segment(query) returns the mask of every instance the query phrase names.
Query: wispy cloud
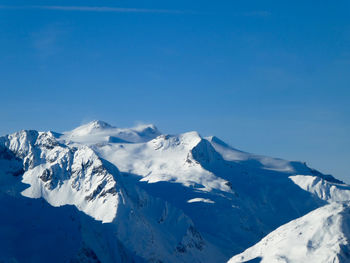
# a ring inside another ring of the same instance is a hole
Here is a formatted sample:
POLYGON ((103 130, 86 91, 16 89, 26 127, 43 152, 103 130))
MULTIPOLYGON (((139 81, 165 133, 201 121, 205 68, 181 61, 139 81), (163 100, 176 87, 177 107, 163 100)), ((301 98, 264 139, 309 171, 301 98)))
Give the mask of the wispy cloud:
MULTIPOLYGON (((162 14, 160 13, 167 14, 203 14, 212 15, 216 13, 204 13, 200 12, 200 13, 192 11, 184 10, 160 9, 131 8, 118 7, 98 6, 76 6, 44 5, 17 5, 19 6, 11 5, 0 5, 0 9, 29 10, 33 9, 40 10, 46 10, 67 11, 90 12, 98 12, 121 13, 157 13, 162 14)), ((247 12, 235 14, 232 14, 238 16, 257 17, 266 17, 271 16, 271 12, 262 10, 256 10, 254 11, 247 12)))
POLYGON ((58 24, 50 24, 31 34, 32 45, 38 56, 42 61, 44 61, 53 55, 57 54, 60 50, 60 45, 58 44, 61 39, 66 35, 66 31, 62 28, 62 26, 58 24))
POLYGON ((177 10, 163 9, 153 9, 131 8, 108 7, 106 7, 100 6, 102 7, 92 6, 43 6, 39 5, 17 6, 10 6, 0 5, 0 9, 35 9, 48 10, 69 11, 92 12, 100 12, 123 13, 163 13, 176 14, 180 14, 189 13, 186 11, 177 10))

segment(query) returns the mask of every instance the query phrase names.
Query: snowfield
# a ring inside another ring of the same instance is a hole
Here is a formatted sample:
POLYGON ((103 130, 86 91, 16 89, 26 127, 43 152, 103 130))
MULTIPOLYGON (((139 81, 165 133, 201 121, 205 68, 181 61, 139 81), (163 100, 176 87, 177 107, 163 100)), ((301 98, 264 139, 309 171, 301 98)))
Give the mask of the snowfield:
POLYGON ((203 137, 195 131, 176 135, 163 134, 153 125, 142 125, 132 128, 118 128, 101 121, 94 121, 62 133, 52 132, 23 131, 0 137, 0 204, 9 211, 0 218, 0 261, 37 262, 204 262, 242 262, 253 260, 268 262, 347 262, 349 231, 348 233, 350 187, 331 176, 323 174, 301 162, 294 162, 252 154, 235 149, 214 136, 203 137), (47 250, 40 252, 33 244, 37 244, 47 250), (69 239, 67 245, 62 243, 69 239))

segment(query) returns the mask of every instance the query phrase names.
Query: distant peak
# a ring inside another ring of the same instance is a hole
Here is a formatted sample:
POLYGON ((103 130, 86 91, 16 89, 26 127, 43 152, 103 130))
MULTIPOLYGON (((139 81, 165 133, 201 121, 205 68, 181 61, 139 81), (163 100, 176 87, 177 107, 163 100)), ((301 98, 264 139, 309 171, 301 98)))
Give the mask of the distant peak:
POLYGON ((132 128, 132 130, 133 130, 139 134, 139 135, 148 137, 152 137, 161 135, 161 133, 154 124, 141 124, 132 128))
POLYGON ((128 128, 118 128, 111 125, 106 122, 99 120, 95 120, 80 126, 70 131, 64 132, 64 137, 70 140, 74 139, 76 141, 93 143, 102 142, 112 142, 116 143, 129 142, 143 142, 151 140, 161 135, 160 131, 152 124, 147 124, 137 125, 136 127, 128 128))
POLYGON ((100 130, 114 128, 114 127, 106 122, 99 120, 95 120, 85 124, 84 124, 76 128, 75 130, 82 130, 89 131, 100 130))
POLYGON ((88 126, 94 128, 112 128, 114 127, 106 122, 99 120, 95 120, 90 122, 85 126, 88 126))
POLYGON ((137 131, 152 130, 158 130, 156 126, 153 124, 140 124, 136 126, 133 129, 137 131))
POLYGON ((98 120, 94 120, 86 124, 84 124, 80 126, 69 132, 65 132, 68 133, 69 133, 74 136, 84 136, 93 133, 114 128, 114 127, 107 123, 103 121, 98 120))

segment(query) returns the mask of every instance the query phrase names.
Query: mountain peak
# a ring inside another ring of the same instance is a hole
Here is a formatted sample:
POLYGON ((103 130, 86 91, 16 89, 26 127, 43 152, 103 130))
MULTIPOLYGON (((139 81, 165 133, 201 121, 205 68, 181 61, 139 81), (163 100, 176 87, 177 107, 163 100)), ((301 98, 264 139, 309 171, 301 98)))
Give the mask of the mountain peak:
POLYGON ((136 125, 133 129, 139 131, 147 129, 157 130, 157 127, 153 124, 140 124, 136 125))
POLYGON ((133 130, 139 134, 139 135, 149 137, 155 137, 161 135, 161 133, 158 129, 154 124, 140 124, 136 126, 131 129, 133 130))
POLYGON ((64 132, 66 133, 70 133, 72 137, 73 136, 84 136, 89 135, 93 133, 100 132, 107 129, 107 130, 110 129, 114 128, 114 127, 106 122, 99 120, 95 120, 85 124, 84 124, 76 128, 69 132, 64 132))
MULTIPOLYGON (((92 129, 101 129, 110 128, 114 128, 113 126, 108 123, 104 121, 99 120, 96 120, 92 121, 82 126, 86 126, 91 128, 92 129)), ((80 127, 82 127, 81 125, 80 127)))
POLYGON ((99 120, 95 120, 80 126, 71 131, 67 131, 62 134, 64 134, 60 139, 67 140, 77 142, 90 144, 106 142, 143 142, 151 140, 155 138, 161 134, 154 124, 146 124, 138 125, 134 127, 130 128, 118 128, 111 125, 106 122, 99 120))

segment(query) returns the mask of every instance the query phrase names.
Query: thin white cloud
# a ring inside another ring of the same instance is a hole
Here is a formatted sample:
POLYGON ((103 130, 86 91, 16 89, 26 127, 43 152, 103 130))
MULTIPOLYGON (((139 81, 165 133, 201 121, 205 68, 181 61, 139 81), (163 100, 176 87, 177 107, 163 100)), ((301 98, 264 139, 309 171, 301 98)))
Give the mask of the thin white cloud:
POLYGON ((93 12, 101 12, 124 13, 159 13, 180 14, 187 13, 186 11, 165 9, 153 9, 131 8, 126 8, 110 7, 82 6, 41 6, 37 5, 33 6, 8 6, 0 5, 0 9, 38 9, 47 10, 70 11, 93 12))
MULTIPOLYGON (((50 6, 46 5, 22 5, 16 6, 4 5, 0 5, 0 9, 33 9, 65 11, 69 11, 92 12, 99 12, 122 13, 162 13, 167 14, 165 13, 172 14, 204 14, 206 13, 201 13, 185 10, 157 9, 132 8, 115 7, 99 6, 62 6, 54 5, 50 6)), ((262 10, 256 10, 248 12, 236 14, 234 15, 240 16, 263 17, 267 17, 271 15, 271 12, 262 10)), ((209 15, 213 13, 207 13, 209 15)))

